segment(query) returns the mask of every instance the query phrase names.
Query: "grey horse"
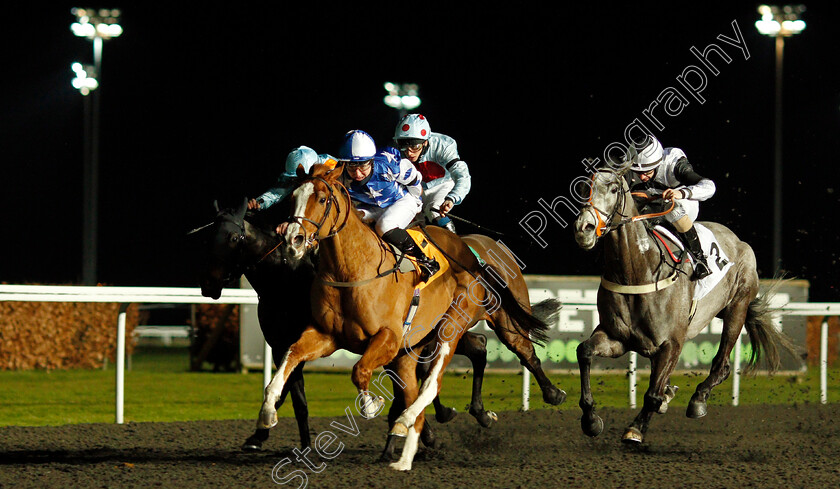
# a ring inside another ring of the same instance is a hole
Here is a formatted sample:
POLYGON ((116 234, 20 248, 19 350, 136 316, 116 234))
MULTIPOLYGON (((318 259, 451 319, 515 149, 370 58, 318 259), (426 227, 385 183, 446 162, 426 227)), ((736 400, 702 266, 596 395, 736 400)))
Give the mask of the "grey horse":
MULTIPOLYGON (((603 243, 604 269, 597 299, 600 322, 588 339, 580 344, 577 350, 581 379, 581 423, 584 433, 593 437, 603 432, 603 421, 595 412, 590 383, 590 369, 593 356, 616 358, 631 350, 651 360, 651 374, 642 409, 625 431, 622 441, 632 444, 641 444, 653 414, 665 412, 676 391, 669 383, 685 341, 695 337, 716 317, 723 319, 720 347, 713 360, 709 376, 698 385, 689 403, 686 415, 691 419, 705 416, 711 390, 727 378, 731 370, 729 356, 745 325, 753 349, 748 368, 754 369, 764 354, 771 370, 779 369, 781 349, 793 352, 795 348, 789 338, 774 328, 768 293, 758 299, 759 281, 753 249, 725 226, 710 222, 701 223, 713 232, 720 247, 733 264, 718 284, 692 308, 694 283, 690 279, 691 271, 689 263, 668 263, 660 243, 650 234, 642 219, 624 177, 627 167, 616 170, 604 169, 591 175, 589 200, 583 206, 574 226, 576 243, 583 249, 592 249, 599 240, 603 243)), ((709 265, 715 271, 724 265, 717 256, 710 256, 709 265)))

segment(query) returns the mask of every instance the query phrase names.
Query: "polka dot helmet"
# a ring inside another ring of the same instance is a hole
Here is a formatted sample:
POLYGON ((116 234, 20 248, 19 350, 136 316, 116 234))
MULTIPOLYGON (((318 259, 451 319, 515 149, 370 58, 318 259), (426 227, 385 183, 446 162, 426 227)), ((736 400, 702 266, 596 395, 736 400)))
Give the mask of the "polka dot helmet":
POLYGON ((401 118, 396 127, 394 139, 397 142, 403 139, 428 140, 431 132, 430 126, 427 119, 422 114, 408 114, 401 118))

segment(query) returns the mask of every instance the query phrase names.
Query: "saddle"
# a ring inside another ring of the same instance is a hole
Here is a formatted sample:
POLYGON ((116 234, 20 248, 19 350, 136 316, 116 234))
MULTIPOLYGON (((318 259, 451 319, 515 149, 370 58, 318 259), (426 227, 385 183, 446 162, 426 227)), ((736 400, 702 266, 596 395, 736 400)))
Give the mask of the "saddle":
MULTIPOLYGON (((418 289, 424 288, 443 274, 449 267, 449 263, 445 256, 437 247, 432 245, 421 231, 412 229, 406 229, 409 235, 426 257, 436 260, 440 266, 440 270, 428 279, 430 280, 418 284, 418 289)), ((413 272, 418 270, 418 266, 414 257, 405 254, 398 248, 392 244, 386 242, 397 261, 399 272, 404 274, 413 272)))

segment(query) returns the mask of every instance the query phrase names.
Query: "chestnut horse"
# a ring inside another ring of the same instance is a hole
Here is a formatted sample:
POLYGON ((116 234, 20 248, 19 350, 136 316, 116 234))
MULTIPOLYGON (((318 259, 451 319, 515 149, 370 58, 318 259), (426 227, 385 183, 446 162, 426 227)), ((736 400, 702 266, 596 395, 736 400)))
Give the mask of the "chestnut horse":
MULTIPOLYGON (((224 287, 238 284, 239 278, 244 274, 259 296, 258 313, 259 324, 266 342, 279 357, 301 334, 305 326, 311 322, 310 291, 315 269, 308 256, 293 268, 287 264, 278 247, 279 238, 261 218, 262 214, 248 215, 246 198, 237 208, 216 209, 217 213, 213 222, 189 233, 199 239, 200 271, 200 284, 203 296, 218 299, 224 287)), ((473 366, 473 390, 469 411, 483 427, 489 427, 495 420, 495 414, 484 409, 481 394, 481 387, 486 361, 486 338, 481 334, 467 333, 458 344, 456 354, 468 356, 473 366)), ((308 406, 305 394, 302 363, 292 373, 277 404, 278 408, 290 392, 302 448, 310 447, 311 439, 308 418, 308 406)), ((258 429, 243 444, 243 450, 251 451, 260 449, 269 436, 269 429, 258 429)), ((452 419, 457 411, 444 405, 436 398, 434 404, 437 422, 443 423, 452 419)), ((424 429, 423 440, 426 445, 434 444, 434 436, 430 429, 424 429)))
POLYGON ((314 244, 318 243, 318 269, 311 290, 312 322, 284 355, 277 372, 268 386, 258 420, 258 428, 267 429, 277 424, 275 405, 290 374, 300 363, 329 355, 340 348, 362 355, 352 370, 351 378, 359 393, 357 403, 364 416, 376 416, 382 408, 381 399, 373 399, 368 390, 373 369, 389 365, 401 381, 393 386, 401 393, 403 406, 411 406, 396 420, 406 438, 401 459, 391 467, 409 471, 424 422, 423 411, 417 412, 414 403, 420 391, 416 374, 418 360, 431 362, 432 367, 423 385, 421 402, 428 405, 439 392, 441 376, 463 334, 478 321, 490 314, 495 315, 494 324, 503 324, 524 337, 545 341, 547 325, 521 305, 508 288, 490 286, 484 276, 490 269, 499 278, 504 273, 488 263, 483 269, 462 238, 442 228, 429 227, 427 237, 449 258, 440 271, 419 291, 419 304, 409 325, 404 326, 419 279, 418 273, 408 277, 382 271, 392 269, 396 260, 375 232, 360 219, 346 190, 339 180, 343 165, 331 170, 317 164, 292 194, 293 221, 285 233, 285 254, 292 261, 302 259, 314 244), (422 358, 423 347, 430 343, 435 346, 431 358, 422 358))
POLYGON ((582 430, 589 436, 597 436, 603 429, 603 421, 596 414, 590 384, 590 367, 593 356, 616 358, 631 350, 651 360, 651 375, 641 411, 624 432, 623 442, 641 444, 653 413, 664 413, 677 390, 668 384, 685 341, 697 336, 715 316, 723 320, 720 346, 712 362, 709 376, 697 386, 687 408, 687 417, 694 418, 705 416, 711 390, 730 375, 730 353, 745 326, 753 348, 749 364, 755 366, 762 354, 766 355, 770 369, 775 371, 780 366, 779 349, 794 352, 791 340, 773 327, 768 293, 757 299, 759 281, 753 249, 725 226, 710 222, 700 223, 713 233, 723 254, 709 256, 710 269, 724 274, 719 283, 692 308, 695 283, 690 280, 690 265, 684 262, 671 266, 663 260, 663 252, 642 221, 624 176, 627 166, 617 171, 606 169, 594 173, 591 179, 590 196, 575 223, 575 239, 582 249, 592 249, 599 240, 603 242, 604 269, 597 297, 600 322, 589 338, 578 346, 577 353, 581 377, 582 430), (726 256, 733 265, 727 267, 721 256, 726 256))

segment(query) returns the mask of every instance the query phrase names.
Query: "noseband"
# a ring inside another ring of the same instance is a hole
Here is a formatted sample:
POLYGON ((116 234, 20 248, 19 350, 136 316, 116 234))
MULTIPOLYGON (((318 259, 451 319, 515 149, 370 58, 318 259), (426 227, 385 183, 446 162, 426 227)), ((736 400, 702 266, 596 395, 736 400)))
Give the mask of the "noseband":
MULTIPOLYGON (((623 209, 625 204, 626 194, 622 185, 618 193, 619 195, 613 208, 609 213, 600 209, 594 205, 593 200, 595 189, 595 179, 598 173, 591 176, 592 184, 590 188, 590 195, 582 210, 592 213, 596 221, 596 236, 599 238, 633 220, 620 212, 619 209, 623 209), (617 215, 623 218, 614 224, 615 215, 617 215)), ((608 173, 612 175, 621 182, 621 177, 615 172, 602 170, 600 173, 608 173)))

